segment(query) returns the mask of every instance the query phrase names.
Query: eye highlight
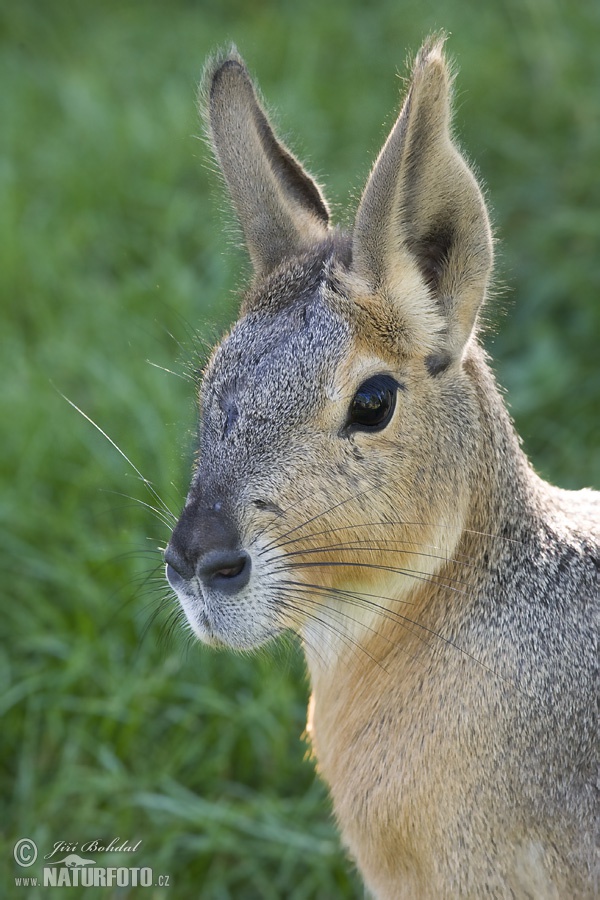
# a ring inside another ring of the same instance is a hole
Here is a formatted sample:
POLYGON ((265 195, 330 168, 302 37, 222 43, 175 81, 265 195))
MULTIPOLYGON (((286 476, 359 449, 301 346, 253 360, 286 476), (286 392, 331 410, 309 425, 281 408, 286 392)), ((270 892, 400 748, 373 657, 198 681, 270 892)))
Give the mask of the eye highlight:
POLYGON ((379 374, 370 378, 359 387, 354 396, 349 411, 347 428, 363 431, 379 431, 386 427, 392 417, 395 407, 399 384, 393 377, 383 374, 379 374))

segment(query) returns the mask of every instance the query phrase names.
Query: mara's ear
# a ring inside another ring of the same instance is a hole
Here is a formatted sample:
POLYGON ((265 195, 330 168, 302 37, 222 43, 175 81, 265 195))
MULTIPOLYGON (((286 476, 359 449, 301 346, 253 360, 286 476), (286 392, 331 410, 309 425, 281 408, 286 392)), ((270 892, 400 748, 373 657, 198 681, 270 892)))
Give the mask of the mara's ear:
POLYGON ((286 258, 303 251, 326 235, 329 221, 329 210, 319 188, 292 154, 276 137, 264 111, 259 103, 251 80, 241 58, 233 47, 226 55, 222 55, 207 66, 200 94, 202 110, 206 117, 214 151, 223 174, 237 213, 255 271, 259 275, 267 274, 286 258))
POLYGON ((436 365, 459 358, 473 328, 485 291, 492 264, 492 238, 484 201, 476 180, 452 141, 450 130, 450 106, 451 76, 443 52, 443 39, 437 38, 426 42, 417 56, 410 86, 399 116, 371 172, 359 206, 353 237, 353 269, 371 291, 392 301, 404 327, 423 347, 435 352, 436 365))

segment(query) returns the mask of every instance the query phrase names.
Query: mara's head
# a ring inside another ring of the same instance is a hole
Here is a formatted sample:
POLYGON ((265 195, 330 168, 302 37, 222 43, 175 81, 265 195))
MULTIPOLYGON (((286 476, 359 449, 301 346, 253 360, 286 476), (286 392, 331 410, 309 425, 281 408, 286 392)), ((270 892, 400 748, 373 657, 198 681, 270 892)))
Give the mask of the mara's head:
POLYGON ((369 634, 386 604, 407 596, 434 575, 454 549, 463 529, 476 468, 478 407, 472 371, 477 357, 476 327, 491 268, 491 236, 485 207, 477 182, 452 141, 450 130, 450 76, 441 41, 431 40, 419 52, 401 112, 369 176, 351 232, 334 228, 321 190, 274 134, 241 59, 234 51, 214 61, 205 78, 203 98, 212 144, 245 237, 254 272, 252 284, 243 298, 240 318, 211 356, 200 391, 200 431, 198 457, 186 503, 166 551, 167 573, 195 633, 205 641, 249 649, 286 629, 299 631, 320 660, 337 644, 369 634))

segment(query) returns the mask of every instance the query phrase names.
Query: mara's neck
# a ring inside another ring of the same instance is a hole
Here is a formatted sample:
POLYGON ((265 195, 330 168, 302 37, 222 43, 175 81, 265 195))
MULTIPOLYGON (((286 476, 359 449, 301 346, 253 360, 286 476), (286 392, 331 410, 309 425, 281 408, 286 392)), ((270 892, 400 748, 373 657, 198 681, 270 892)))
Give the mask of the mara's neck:
POLYGON ((535 509, 538 495, 543 484, 533 470, 522 448, 517 434, 493 375, 486 361, 484 351, 477 347, 466 365, 478 398, 479 417, 478 430, 479 438, 471 469, 471 487, 465 532, 474 531, 493 536, 502 534, 509 537, 521 528, 520 523, 529 519, 535 509))

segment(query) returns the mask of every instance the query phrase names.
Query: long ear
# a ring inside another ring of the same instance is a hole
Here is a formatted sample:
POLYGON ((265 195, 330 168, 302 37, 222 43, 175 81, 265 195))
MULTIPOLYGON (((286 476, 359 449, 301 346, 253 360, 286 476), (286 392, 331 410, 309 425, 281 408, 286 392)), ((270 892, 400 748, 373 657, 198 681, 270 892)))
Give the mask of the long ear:
POLYGON ((244 64, 233 47, 226 57, 221 57, 209 66, 204 78, 201 100, 206 112, 214 151, 224 176, 241 224, 256 274, 266 274, 286 258, 301 252, 326 235, 329 221, 329 210, 319 188, 287 148, 277 140, 266 116, 257 99, 254 88, 244 64))
POLYGON ((448 361, 460 356, 473 328, 485 291, 492 264, 492 239, 484 201, 474 176, 452 142, 449 128, 451 76, 443 54, 443 39, 431 39, 422 48, 415 62, 411 84, 399 116, 373 168, 359 206, 353 237, 353 268, 374 292, 391 298, 406 326, 423 335, 424 326, 430 330, 430 345, 441 352, 439 359, 448 361))

